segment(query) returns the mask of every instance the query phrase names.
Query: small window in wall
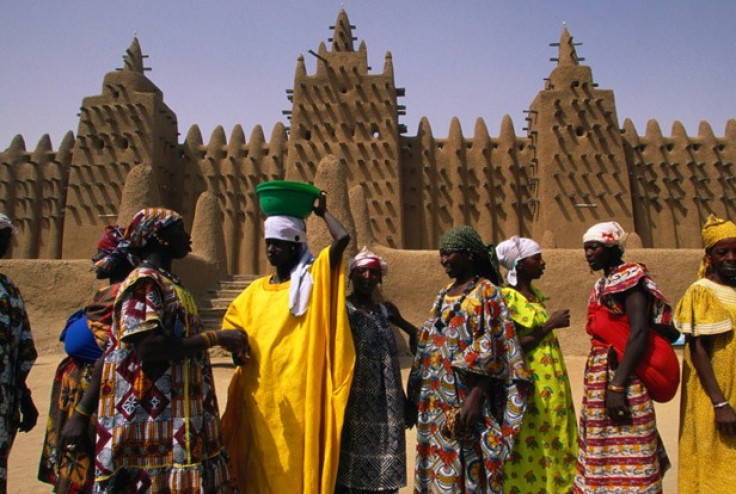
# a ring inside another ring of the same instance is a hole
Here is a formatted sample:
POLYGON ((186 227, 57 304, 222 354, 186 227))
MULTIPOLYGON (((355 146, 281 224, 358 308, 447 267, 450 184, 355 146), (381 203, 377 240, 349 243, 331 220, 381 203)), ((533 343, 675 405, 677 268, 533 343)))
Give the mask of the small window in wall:
POLYGON ((371 127, 371 134, 374 140, 375 139, 380 139, 380 132, 378 127, 376 124, 372 124, 371 127))
POLYGON ((575 131, 575 132, 578 137, 582 137, 585 133, 583 127, 577 127, 575 131))

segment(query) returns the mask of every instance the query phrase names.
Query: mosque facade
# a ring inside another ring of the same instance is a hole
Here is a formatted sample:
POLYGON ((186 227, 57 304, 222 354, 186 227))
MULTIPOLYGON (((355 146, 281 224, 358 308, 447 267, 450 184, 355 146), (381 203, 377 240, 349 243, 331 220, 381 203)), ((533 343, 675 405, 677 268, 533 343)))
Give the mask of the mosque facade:
POLYGON ((100 94, 83 98, 76 135, 69 131, 56 150, 45 135, 31 151, 18 135, 0 155, 0 209, 13 217, 18 227, 11 253, 13 258, 42 259, 75 259, 89 257, 105 224, 126 223, 132 209, 147 205, 160 205, 181 211, 191 224, 198 199, 204 192, 216 198, 220 212, 225 260, 229 274, 262 272, 262 219, 255 190, 261 181, 279 179, 313 182, 321 160, 337 160, 344 167, 348 188, 361 188, 373 237, 378 244, 397 249, 436 249, 441 232, 456 224, 471 224, 491 243, 518 234, 538 239, 545 248, 578 248, 583 231, 592 223, 614 219, 632 233, 632 245, 648 248, 700 248, 700 226, 711 212, 722 217, 735 217, 736 120, 728 120, 723 136, 716 136, 708 122, 701 122, 697 136, 688 136, 682 124, 676 121, 669 136, 664 136, 656 120, 649 121, 642 135, 627 118, 620 125, 613 90, 598 88, 589 66, 583 65, 567 27, 562 29, 555 66, 526 111, 523 126, 518 132, 509 115, 502 119, 499 136, 491 136, 482 117, 476 121, 472 135, 465 135, 456 117, 451 121, 447 137, 434 136, 429 120, 422 119, 414 136, 399 122, 407 109, 400 102, 406 91, 395 83, 392 54, 387 53, 380 73, 369 67, 365 40, 356 45, 348 15, 341 9, 328 42, 311 52, 317 59, 316 72, 308 75, 302 55, 297 60, 293 87, 285 91, 292 108, 287 112, 289 124, 277 123, 267 138, 260 124, 246 137, 241 126, 235 126, 228 137, 219 125, 206 142, 196 124, 182 138, 175 112, 164 103, 164 93, 145 75, 144 56, 136 38, 124 56, 124 68, 105 75, 100 94))

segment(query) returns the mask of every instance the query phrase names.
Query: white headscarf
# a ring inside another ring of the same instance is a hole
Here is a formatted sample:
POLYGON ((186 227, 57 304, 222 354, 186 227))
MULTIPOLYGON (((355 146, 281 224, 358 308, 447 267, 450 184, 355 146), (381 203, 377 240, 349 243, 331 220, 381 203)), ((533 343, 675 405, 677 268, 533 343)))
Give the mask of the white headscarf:
POLYGON ((515 286, 517 282, 517 264, 522 260, 537 254, 541 253, 541 247, 538 243, 531 239, 523 237, 514 236, 500 243, 496 247, 496 253, 500 264, 508 270, 507 279, 510 285, 515 286))
POLYGON ((313 255, 308 248, 305 222, 299 218, 288 216, 268 216, 264 222, 265 239, 274 239, 297 243, 301 244, 301 248, 299 260, 290 273, 289 302, 290 313, 295 316, 301 316, 306 312, 313 285, 313 279, 309 269, 314 259, 313 255))
POLYGON ((374 253, 364 246, 358 254, 349 261, 349 272, 356 268, 365 266, 372 267, 379 269, 382 276, 386 275, 388 270, 388 266, 384 259, 374 253))
POLYGON ((583 236, 583 243, 591 241, 598 242, 607 247, 619 246, 622 252, 623 252, 627 234, 617 222, 612 221, 595 224, 586 231, 583 236))
POLYGON ((7 215, 3 214, 0 214, 0 230, 6 229, 8 228, 12 230, 10 231, 14 231, 14 227, 10 219, 7 215))

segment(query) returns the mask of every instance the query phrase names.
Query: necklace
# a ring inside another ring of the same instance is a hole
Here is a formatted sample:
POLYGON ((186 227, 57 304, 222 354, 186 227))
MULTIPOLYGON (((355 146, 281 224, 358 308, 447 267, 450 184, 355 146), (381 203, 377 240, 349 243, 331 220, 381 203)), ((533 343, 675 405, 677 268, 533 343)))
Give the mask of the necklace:
POLYGON ((468 294, 470 294, 478 283, 480 276, 476 275, 471 282, 469 282, 462 294, 455 302, 445 318, 442 317, 442 307, 444 303, 444 300, 450 288, 450 287, 443 289, 440 293, 434 307, 434 316, 435 320, 434 325, 439 333, 455 315, 455 314, 461 310, 461 306, 468 294))

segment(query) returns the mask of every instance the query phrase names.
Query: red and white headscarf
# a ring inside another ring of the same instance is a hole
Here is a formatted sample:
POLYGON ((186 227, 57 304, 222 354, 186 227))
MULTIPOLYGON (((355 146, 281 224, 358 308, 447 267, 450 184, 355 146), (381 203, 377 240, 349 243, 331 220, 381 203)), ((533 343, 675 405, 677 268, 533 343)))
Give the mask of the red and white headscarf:
POLYGON ((156 232, 169 225, 182 220, 182 217, 175 211, 163 208, 146 208, 136 213, 125 232, 125 240, 129 243, 130 247, 137 248, 141 248, 147 244, 156 232))
POLYGON ((349 272, 356 268, 363 267, 369 267, 380 271, 382 276, 386 276, 388 269, 388 265, 382 258, 371 251, 365 245, 358 254, 349 261, 349 272))
POLYGON ((595 224, 587 230, 583 236, 583 243, 591 241, 598 242, 607 247, 619 246, 622 252, 623 251, 627 234, 617 222, 612 221, 595 224))

